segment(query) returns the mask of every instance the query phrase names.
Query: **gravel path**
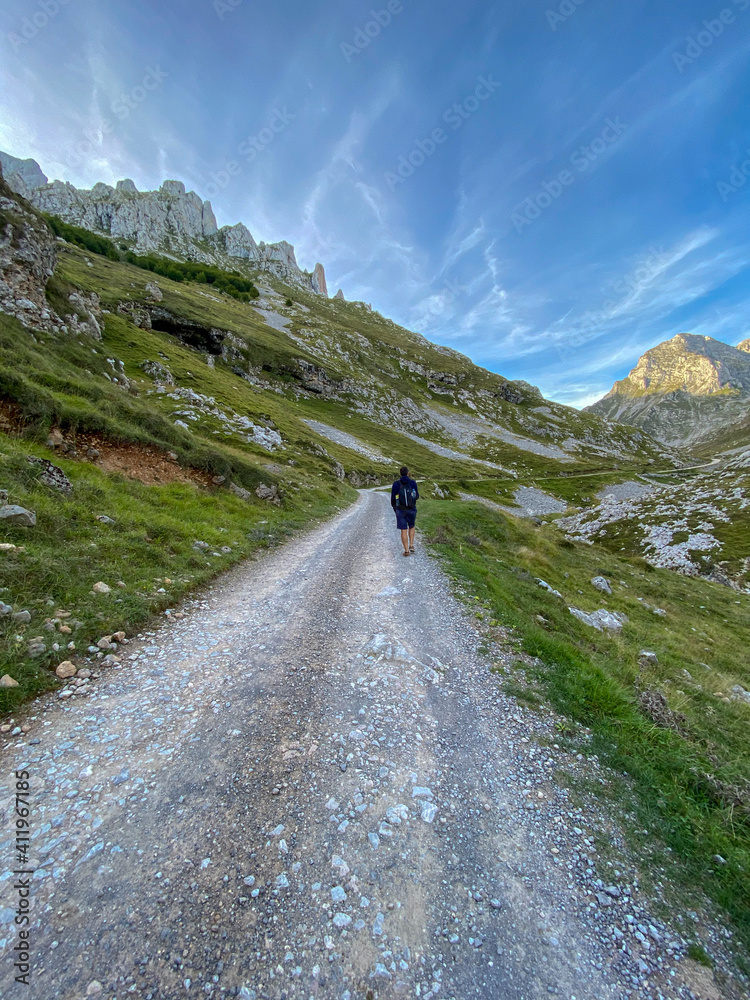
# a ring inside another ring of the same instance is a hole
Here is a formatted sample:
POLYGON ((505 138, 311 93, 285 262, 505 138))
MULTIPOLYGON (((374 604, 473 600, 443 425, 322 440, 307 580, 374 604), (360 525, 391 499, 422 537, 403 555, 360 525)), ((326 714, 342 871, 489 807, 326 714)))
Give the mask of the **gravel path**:
MULTIPOLYGON (((421 550, 407 563, 401 555, 387 497, 370 491, 339 517, 257 561, 233 570, 175 619, 129 644, 121 667, 110 668, 88 696, 62 702, 52 695, 33 706, 29 732, 3 745, 1 857, 9 870, 13 863, 11 771, 26 766, 32 775, 32 991, 12 983, 12 871, 0 875, 0 995, 72 1000, 92 996, 154 1000, 204 996, 354 1000, 405 997, 613 1000, 632 997, 685 997, 675 956, 684 945, 649 918, 633 875, 610 866, 609 882, 597 881, 593 829, 603 821, 576 806, 553 778, 559 768, 596 774, 597 765, 537 739, 554 731, 550 715, 525 713, 501 691, 472 620, 453 597, 440 567, 421 550)), ((607 839, 617 844, 617 834, 604 820, 607 839)))

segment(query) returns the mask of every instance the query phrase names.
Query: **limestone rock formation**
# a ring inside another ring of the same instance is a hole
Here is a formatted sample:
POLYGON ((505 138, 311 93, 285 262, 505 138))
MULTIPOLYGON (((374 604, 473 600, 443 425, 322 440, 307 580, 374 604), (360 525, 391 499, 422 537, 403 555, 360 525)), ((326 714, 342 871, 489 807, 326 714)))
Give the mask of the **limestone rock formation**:
POLYGON ((12 174, 14 179, 10 186, 25 196, 34 189, 47 184, 48 179, 34 159, 20 159, 0 151, 0 166, 7 180, 12 174), (26 190, 19 190, 22 186, 26 190))
POLYGON ((611 391, 587 410, 607 419, 639 426, 664 443, 679 447, 715 445, 720 448, 724 445, 750 443, 750 340, 734 347, 705 336, 680 334, 645 353, 627 377, 616 383, 611 391))
POLYGON ((327 297, 328 295, 325 272, 322 264, 316 263, 312 278, 312 284, 313 290, 327 297))
POLYGON ((340 287, 334 297, 336 299, 342 301, 346 301, 345 298, 343 291, 340 287))
POLYGON ((297 263, 293 246, 285 241, 273 244, 257 243, 245 225, 241 223, 219 229, 211 204, 177 180, 165 180, 158 191, 139 192, 131 178, 118 181, 115 187, 99 182, 89 191, 77 189, 73 185, 56 180, 49 184, 35 160, 22 160, 0 152, 9 187, 29 200, 36 209, 92 231, 102 233, 143 253, 162 252, 232 268, 231 258, 244 259, 259 269, 273 274, 282 280, 327 296, 325 273, 322 264, 317 264, 312 274, 302 271, 297 263))
POLYGON ((0 168, 0 311, 16 317, 24 326, 55 332, 61 329, 63 323, 50 307, 45 296, 46 285, 54 270, 56 262, 56 243, 53 235, 44 222, 15 196, 4 180, 0 168))

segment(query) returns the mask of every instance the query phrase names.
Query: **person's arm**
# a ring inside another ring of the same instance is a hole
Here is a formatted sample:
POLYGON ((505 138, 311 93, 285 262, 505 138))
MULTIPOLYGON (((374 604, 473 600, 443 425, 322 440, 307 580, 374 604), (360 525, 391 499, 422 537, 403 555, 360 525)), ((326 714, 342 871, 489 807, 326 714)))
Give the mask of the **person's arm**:
POLYGON ((419 499, 420 497, 419 491, 418 489, 418 485, 415 480, 416 498, 419 499))
POLYGON ((391 505, 394 510, 396 505, 397 487, 397 483, 393 483, 391 490, 391 505))

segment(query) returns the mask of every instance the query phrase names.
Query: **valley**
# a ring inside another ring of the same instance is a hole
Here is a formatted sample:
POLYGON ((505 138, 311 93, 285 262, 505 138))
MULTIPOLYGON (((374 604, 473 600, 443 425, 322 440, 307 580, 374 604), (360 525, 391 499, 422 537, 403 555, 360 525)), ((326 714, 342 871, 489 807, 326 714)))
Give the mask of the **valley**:
MULTIPOLYGON (((744 351, 723 345, 735 370, 703 396, 667 380, 662 395, 618 392, 583 413, 546 399, 526 381, 510 381, 342 296, 328 298, 323 269, 310 273, 265 254, 211 253, 157 214, 127 238, 86 215, 93 202, 133 200, 130 187, 70 197, 66 217, 41 215, 51 197, 33 169, 25 167, 23 191, 0 180, 0 732, 3 754, 53 775, 39 784, 38 916, 49 952, 38 960, 51 997, 120 991, 172 997, 188 981, 243 997, 309 996, 389 997, 408 987, 416 996, 537 996, 705 998, 743 996, 748 982, 750 826, 750 667, 745 653, 750 625, 750 476, 744 432, 744 351), (420 482, 419 551, 401 562, 383 488, 405 462, 420 482), (145 901, 162 943, 154 952, 128 901, 108 895, 118 879, 145 901), (148 830, 153 834, 153 867, 143 868, 148 830), (45 828, 62 808, 60 840, 45 828), (461 837, 464 818, 476 835, 476 848, 461 837)), ((174 221, 189 195, 169 180, 154 199, 174 221)))

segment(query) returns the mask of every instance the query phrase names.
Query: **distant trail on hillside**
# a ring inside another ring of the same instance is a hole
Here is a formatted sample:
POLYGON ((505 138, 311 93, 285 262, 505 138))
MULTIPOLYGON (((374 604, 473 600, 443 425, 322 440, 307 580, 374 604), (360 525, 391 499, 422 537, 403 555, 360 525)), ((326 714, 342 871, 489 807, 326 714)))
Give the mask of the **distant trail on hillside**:
MULTIPOLYGON (((364 491, 354 507, 278 550, 227 574, 175 621, 167 621, 128 646, 122 667, 109 672, 86 700, 61 703, 51 695, 31 707, 30 733, 3 750, 2 807, 9 822, 15 768, 30 771, 32 811, 32 996, 52 999, 211 996, 348 1000, 398 997, 533 1000, 550 995, 581 1000, 621 1000, 649 975, 649 989, 687 998, 679 977, 665 980, 672 960, 654 939, 646 966, 635 947, 622 951, 612 927, 629 912, 649 921, 631 887, 593 885, 591 827, 601 820, 576 806, 553 778, 562 760, 576 769, 576 758, 542 743, 554 730, 551 714, 526 712, 502 692, 474 620, 451 594, 446 575, 424 551, 403 559, 387 497, 364 491)), ((15 941, 7 872, 2 877, 0 988, 4 997, 20 996, 10 957, 15 941)))

